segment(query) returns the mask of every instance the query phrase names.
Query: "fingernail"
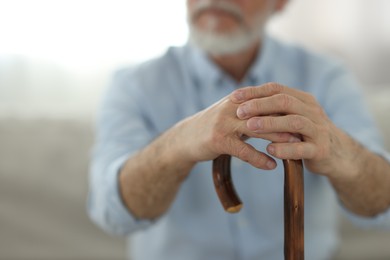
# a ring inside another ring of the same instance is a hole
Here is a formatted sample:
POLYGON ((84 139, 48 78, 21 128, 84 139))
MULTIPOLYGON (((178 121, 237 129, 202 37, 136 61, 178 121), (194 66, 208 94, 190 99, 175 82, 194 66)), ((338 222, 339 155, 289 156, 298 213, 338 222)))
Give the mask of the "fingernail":
POLYGON ((268 152, 273 155, 275 152, 275 148, 272 146, 268 146, 267 149, 268 152))
POLYGON ((246 114, 246 109, 244 105, 242 106, 240 106, 237 110, 237 114, 238 118, 243 119, 241 118, 245 118, 246 114))
POLYGON ((276 167, 276 163, 273 161, 268 161, 266 164, 269 169, 274 169, 276 167))
POLYGON ((261 131, 263 126, 262 120, 259 118, 252 118, 247 121, 247 126, 249 130, 254 131, 261 131))

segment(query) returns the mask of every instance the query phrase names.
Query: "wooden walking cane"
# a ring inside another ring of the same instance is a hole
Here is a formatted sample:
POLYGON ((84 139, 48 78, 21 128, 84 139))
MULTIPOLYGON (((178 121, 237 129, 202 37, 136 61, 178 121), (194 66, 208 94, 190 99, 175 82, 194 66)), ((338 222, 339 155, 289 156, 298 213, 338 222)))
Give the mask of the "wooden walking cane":
MULTIPOLYGON (((302 160, 283 160, 285 177, 284 186, 284 255, 286 260, 304 260, 304 193, 303 170, 302 160)), ((213 178, 215 187, 219 198, 225 210, 230 213, 237 213, 242 207, 242 203, 235 190, 232 180, 230 167, 231 155, 221 155, 213 161, 213 178)))

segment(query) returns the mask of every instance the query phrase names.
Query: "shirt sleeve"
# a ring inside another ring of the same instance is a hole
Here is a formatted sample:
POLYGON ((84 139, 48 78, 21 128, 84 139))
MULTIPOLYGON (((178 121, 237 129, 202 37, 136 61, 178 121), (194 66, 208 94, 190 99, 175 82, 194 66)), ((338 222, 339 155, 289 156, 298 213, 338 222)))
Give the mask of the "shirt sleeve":
POLYGON ((137 85, 128 71, 120 71, 114 77, 113 82, 104 97, 97 120, 96 127, 96 139, 91 161, 90 169, 88 203, 87 209, 91 219, 104 230, 113 234, 126 235, 137 230, 145 228, 152 224, 151 221, 136 219, 124 204, 121 197, 119 189, 118 176, 120 169, 130 156, 143 147, 153 139, 153 127, 142 113, 142 104, 146 102, 140 90, 132 86, 137 85))
MULTIPOLYGON (((329 81, 326 82, 327 86, 321 102, 332 121, 356 140, 372 152, 381 156, 390 163, 390 155, 383 146, 383 140, 371 114, 370 113, 364 97, 363 92, 360 88, 356 80, 346 71, 343 68, 339 67, 332 71, 329 77, 329 81)), ((340 203, 343 212, 355 225, 365 228, 379 228, 390 229, 390 209, 374 217, 363 217, 355 214, 347 209, 340 203)))

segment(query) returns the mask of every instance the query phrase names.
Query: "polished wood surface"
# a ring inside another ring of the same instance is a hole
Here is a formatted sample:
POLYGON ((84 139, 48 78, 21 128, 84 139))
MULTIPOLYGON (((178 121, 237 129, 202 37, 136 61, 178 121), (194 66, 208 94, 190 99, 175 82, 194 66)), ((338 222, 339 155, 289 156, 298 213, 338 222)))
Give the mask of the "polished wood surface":
POLYGON ((285 177, 284 186, 284 251, 285 259, 290 260, 304 260, 304 189, 303 166, 301 160, 283 160, 285 177))
POLYGON ((236 213, 240 211, 242 207, 242 203, 236 192, 232 181, 231 174, 230 166, 231 156, 227 155, 221 155, 213 161, 213 178, 216 191, 222 205, 227 212, 232 213, 236 213))
MULTIPOLYGON (((284 238, 284 254, 286 260, 304 260, 304 188, 303 165, 301 160, 283 160, 285 177, 284 186, 284 227, 285 231, 284 238)), ((232 213, 238 213, 242 207, 242 203, 236 192, 232 181, 230 165, 231 157, 230 155, 222 155, 213 160, 213 177, 215 188, 222 205, 227 212, 232 213)))

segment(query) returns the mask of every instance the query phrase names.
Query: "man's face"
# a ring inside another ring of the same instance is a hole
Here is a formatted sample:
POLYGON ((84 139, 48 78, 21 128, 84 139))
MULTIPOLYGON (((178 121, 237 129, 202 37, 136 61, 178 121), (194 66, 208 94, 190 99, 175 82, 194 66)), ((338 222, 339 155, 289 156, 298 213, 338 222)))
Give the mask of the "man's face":
POLYGON ((260 38, 264 30, 265 25, 269 17, 276 11, 281 8, 286 0, 187 0, 188 21, 190 29, 190 38, 199 46, 212 54, 227 54, 236 52, 241 50, 253 43, 260 38))

